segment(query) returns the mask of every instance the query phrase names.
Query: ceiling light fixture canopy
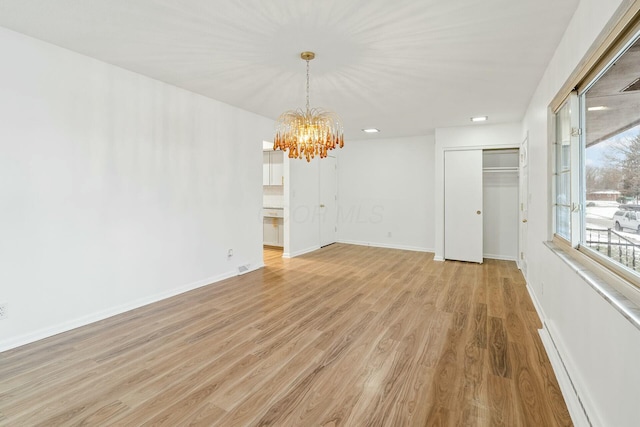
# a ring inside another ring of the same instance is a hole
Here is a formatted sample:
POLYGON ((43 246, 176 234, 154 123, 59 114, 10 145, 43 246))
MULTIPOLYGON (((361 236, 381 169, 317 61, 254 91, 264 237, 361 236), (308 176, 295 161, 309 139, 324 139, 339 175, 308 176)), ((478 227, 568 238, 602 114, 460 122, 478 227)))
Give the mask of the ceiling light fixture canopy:
POLYGON ((344 146, 343 128, 341 119, 336 113, 318 108, 310 108, 309 83, 309 61, 315 58, 315 52, 301 52, 301 58, 306 61, 306 109, 289 110, 281 114, 276 121, 276 130, 274 140, 274 150, 288 151, 288 158, 305 158, 308 162, 318 154, 321 158, 326 157, 329 150, 344 146))

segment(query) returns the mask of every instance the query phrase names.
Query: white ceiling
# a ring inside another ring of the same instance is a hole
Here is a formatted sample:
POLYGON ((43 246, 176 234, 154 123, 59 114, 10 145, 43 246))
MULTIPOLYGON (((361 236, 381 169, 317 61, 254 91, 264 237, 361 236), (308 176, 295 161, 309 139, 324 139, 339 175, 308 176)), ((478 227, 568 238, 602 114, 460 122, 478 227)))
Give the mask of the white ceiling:
POLYGON ((337 111, 345 121, 345 139, 370 138, 359 130, 370 126, 382 129, 378 137, 388 137, 431 134, 436 127, 469 125, 471 116, 488 115, 492 124, 522 120, 526 106, 580 0, 181 0, 0 0, 0 25, 273 119, 285 110, 304 106, 305 64, 298 55, 308 49, 317 53, 311 64, 311 105, 337 111))

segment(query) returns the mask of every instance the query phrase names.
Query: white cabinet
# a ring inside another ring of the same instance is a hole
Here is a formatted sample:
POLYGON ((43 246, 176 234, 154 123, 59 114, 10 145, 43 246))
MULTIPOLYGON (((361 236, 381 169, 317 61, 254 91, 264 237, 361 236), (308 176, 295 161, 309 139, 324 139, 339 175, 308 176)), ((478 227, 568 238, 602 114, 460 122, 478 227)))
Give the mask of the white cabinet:
POLYGON ((277 246, 281 247, 284 246, 284 228, 282 215, 283 215, 282 209, 264 209, 263 226, 263 245, 277 246))
POLYGON ((279 246, 278 243, 279 230, 278 221, 280 221, 276 218, 265 217, 263 220, 263 244, 273 246, 279 246))
POLYGON ((270 153, 270 164, 271 162, 270 179, 271 185, 284 185, 284 160, 282 151, 274 151, 270 153))
POLYGON ((278 150, 279 151, 263 151, 263 185, 275 185, 280 186, 284 184, 283 174, 284 175, 284 164, 283 152, 278 150))
POLYGON ((270 185, 270 152, 264 151, 263 154, 263 185, 270 185))

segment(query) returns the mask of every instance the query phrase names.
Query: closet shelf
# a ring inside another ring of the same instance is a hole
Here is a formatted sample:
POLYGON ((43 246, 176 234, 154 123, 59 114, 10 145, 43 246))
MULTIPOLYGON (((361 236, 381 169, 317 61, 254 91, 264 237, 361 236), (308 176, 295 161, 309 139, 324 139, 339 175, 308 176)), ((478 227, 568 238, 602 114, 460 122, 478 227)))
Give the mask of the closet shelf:
POLYGON ((482 172, 492 172, 490 173, 499 172, 518 172, 520 168, 516 167, 484 167, 482 172))

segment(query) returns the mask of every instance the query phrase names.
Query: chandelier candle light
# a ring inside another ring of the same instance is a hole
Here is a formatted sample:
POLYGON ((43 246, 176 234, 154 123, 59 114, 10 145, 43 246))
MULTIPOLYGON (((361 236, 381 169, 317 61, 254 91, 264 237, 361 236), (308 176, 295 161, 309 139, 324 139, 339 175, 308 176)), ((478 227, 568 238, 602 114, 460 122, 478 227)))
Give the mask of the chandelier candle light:
POLYGON ((318 154, 321 158, 326 157, 329 150, 344 146, 343 127, 340 117, 336 113, 316 108, 310 108, 309 95, 309 63, 316 55, 312 52, 301 52, 301 58, 306 61, 306 110, 299 109, 286 111, 280 115, 276 122, 276 131, 274 139, 274 150, 279 149, 283 151, 289 150, 288 158, 305 158, 308 162, 318 154))

